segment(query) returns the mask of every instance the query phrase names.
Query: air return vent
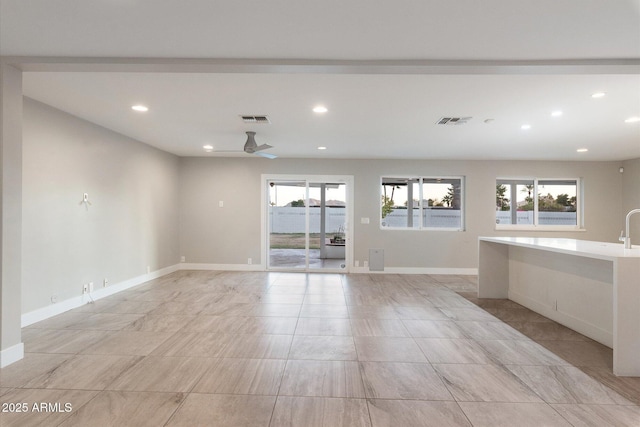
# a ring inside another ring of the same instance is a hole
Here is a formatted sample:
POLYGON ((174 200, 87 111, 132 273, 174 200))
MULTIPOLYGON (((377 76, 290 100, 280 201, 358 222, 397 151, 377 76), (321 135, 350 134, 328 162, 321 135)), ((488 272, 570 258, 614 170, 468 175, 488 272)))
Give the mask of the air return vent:
POLYGON ((438 120, 436 124, 441 125, 460 125, 465 124, 470 120, 473 118, 471 117, 443 117, 438 120))
POLYGON ((250 123, 255 124, 255 123, 270 124, 270 120, 269 119, 266 115, 240 115, 241 119, 246 123, 250 123))

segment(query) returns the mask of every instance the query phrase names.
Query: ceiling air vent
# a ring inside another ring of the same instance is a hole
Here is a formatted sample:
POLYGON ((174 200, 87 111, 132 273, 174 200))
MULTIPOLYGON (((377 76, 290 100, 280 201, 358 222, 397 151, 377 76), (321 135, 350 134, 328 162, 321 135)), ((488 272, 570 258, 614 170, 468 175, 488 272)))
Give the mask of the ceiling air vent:
POLYGON ((241 119, 246 123, 250 123, 255 124, 255 123, 262 124, 270 124, 270 122, 269 118, 265 115, 240 115, 241 119))
POLYGON ((438 120, 436 124, 441 125, 461 125, 467 123, 470 119, 471 121, 472 117, 443 117, 438 120))

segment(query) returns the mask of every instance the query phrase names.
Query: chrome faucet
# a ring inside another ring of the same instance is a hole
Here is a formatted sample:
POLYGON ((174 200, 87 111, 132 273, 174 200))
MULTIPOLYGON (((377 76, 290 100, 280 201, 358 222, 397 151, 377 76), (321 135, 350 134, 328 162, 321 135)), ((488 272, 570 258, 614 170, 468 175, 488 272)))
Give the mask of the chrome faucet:
POLYGON ((624 242, 624 245, 625 249, 630 249, 632 248, 630 236, 630 218, 633 214, 638 213, 640 213, 640 209, 632 209, 626 216, 626 225, 625 223, 626 228, 625 231, 626 231, 625 235, 621 234, 619 238, 620 241, 624 242))

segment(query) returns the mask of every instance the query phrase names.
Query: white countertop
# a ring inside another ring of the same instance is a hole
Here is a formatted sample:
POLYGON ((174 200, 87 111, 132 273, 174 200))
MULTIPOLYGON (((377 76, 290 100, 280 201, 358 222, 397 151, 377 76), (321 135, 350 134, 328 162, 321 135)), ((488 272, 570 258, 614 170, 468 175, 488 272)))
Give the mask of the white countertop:
POLYGON ((623 243, 615 243, 590 241, 562 238, 542 238, 520 237, 479 237, 479 240, 484 241, 511 245, 574 255, 609 260, 613 260, 619 258, 640 258, 640 246, 634 244, 631 249, 625 249, 623 243))

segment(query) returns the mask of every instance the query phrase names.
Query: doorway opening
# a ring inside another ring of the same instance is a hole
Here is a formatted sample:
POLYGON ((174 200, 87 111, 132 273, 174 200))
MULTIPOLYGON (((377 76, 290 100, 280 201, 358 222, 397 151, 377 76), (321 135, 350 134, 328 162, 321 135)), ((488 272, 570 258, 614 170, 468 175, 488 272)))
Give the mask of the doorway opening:
POLYGON ((318 176, 297 177, 289 176, 266 176, 263 181, 266 195, 266 222, 265 239, 267 270, 342 272, 347 272, 352 252, 350 226, 352 177, 318 176))

